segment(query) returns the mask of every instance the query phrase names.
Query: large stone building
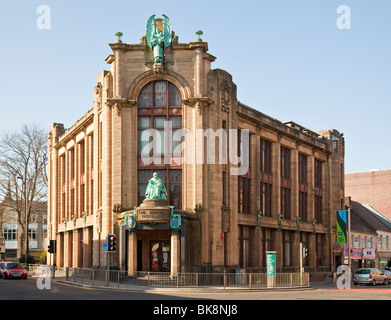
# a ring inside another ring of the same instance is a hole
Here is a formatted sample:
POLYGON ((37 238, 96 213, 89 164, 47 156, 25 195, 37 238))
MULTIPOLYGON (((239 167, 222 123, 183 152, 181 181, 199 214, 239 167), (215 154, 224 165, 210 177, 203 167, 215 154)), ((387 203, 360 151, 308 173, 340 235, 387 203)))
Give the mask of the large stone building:
MULTIPOLYGON (((49 138, 49 238, 57 240, 56 264, 60 266, 81 267, 106 267, 106 255, 103 247, 108 234, 117 234, 117 248, 115 253, 109 255, 110 266, 129 271, 219 272, 241 268, 264 271, 266 266, 265 251, 272 250, 277 252, 277 270, 282 271, 297 271, 299 266, 299 242, 309 249, 309 256, 304 259, 305 269, 311 271, 329 271, 334 268, 335 232, 335 211, 344 207, 344 137, 336 130, 313 132, 291 121, 283 123, 239 102, 236 93, 236 86, 228 72, 211 68, 215 57, 208 52, 208 44, 199 38, 191 43, 179 43, 176 35, 170 32, 170 43, 165 49, 162 59, 150 49, 149 29, 139 44, 125 44, 119 39, 110 45, 113 52, 105 59, 111 70, 99 73, 94 90, 94 106, 68 130, 60 123, 52 123, 49 138), (163 179, 167 190, 167 205, 174 206, 171 216, 179 214, 182 218, 178 228, 173 227, 168 217, 159 216, 159 212, 141 211, 136 208, 142 204, 147 184, 154 171, 163 179), (143 139, 145 132, 152 132, 152 138, 143 139), (168 144, 173 147, 168 154, 163 152, 168 144), (184 129, 179 139, 175 135, 178 129, 184 129), (127 222, 135 211, 133 225, 127 222), (154 161, 146 161, 152 152, 154 161), (220 136, 214 145, 214 135, 220 136)), ((154 23, 167 33, 162 19, 156 19, 154 23)))

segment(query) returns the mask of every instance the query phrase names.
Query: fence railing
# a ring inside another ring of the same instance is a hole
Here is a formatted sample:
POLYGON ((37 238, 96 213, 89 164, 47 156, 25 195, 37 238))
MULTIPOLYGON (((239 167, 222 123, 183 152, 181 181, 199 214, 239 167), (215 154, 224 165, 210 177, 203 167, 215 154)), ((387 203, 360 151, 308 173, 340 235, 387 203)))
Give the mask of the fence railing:
MULTIPOLYGON (((278 273, 274 274, 260 273, 182 273, 175 274, 154 272, 134 272, 130 273, 126 271, 81 268, 59 267, 55 267, 54 272, 55 278, 75 283, 89 285, 95 287, 111 287, 132 289, 136 287, 147 288, 202 288, 233 289, 237 288, 244 289, 291 288, 310 287, 310 278, 309 273, 278 273)), ((30 276, 40 275, 44 269, 53 277, 53 266, 33 265, 28 265, 27 269, 30 276)))
POLYGON ((182 273, 176 274, 152 272, 134 272, 131 274, 125 271, 89 269, 83 268, 65 268, 65 281, 83 284, 92 286, 124 288, 132 288, 136 287, 151 288, 155 287, 166 288, 203 288, 207 287, 211 288, 228 289, 238 288, 243 289, 282 288, 288 288, 309 287, 310 283, 310 278, 308 273, 277 273, 272 275, 264 273, 182 273))

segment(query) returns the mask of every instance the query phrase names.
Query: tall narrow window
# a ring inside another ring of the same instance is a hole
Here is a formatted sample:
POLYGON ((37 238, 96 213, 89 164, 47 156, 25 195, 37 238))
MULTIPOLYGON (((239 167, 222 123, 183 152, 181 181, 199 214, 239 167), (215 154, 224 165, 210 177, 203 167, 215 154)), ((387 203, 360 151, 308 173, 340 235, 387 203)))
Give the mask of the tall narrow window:
POLYGON ((307 222, 308 216, 307 212, 308 210, 308 193, 307 172, 307 156, 304 155, 299 153, 299 216, 302 222, 307 222))
POLYGON ((322 186, 322 162, 319 160, 315 159, 314 167, 314 202, 315 218, 317 222, 318 223, 322 223, 322 193, 323 195, 322 186))
MULTIPOLYGON (((250 200, 251 202, 250 196, 251 174, 250 167, 245 175, 238 176, 238 213, 250 213, 250 200)), ((242 157, 242 160, 250 165, 249 159, 251 158, 250 154, 251 150, 250 146, 244 146, 245 141, 242 141, 241 136, 241 130, 238 130, 238 157, 242 157), (248 148, 248 153, 244 151, 248 148)), ((251 141, 251 137, 250 137, 248 142, 251 141)))
POLYGON ((61 173, 60 177, 61 195, 61 206, 60 215, 58 221, 63 221, 61 220, 65 217, 66 209, 66 162, 65 155, 64 153, 61 157, 60 155, 60 167, 61 173))
POLYGON ((282 187, 281 190, 281 199, 280 203, 281 209, 281 213, 284 219, 289 219, 291 218, 290 215, 291 191, 289 188, 286 188, 282 187))
POLYGON ((250 267, 252 264, 252 239, 253 234, 252 230, 254 229, 250 228, 252 227, 240 225, 242 226, 239 226, 239 263, 241 267, 250 267))
POLYGON ((272 175, 272 153, 271 151, 272 147, 272 143, 266 140, 260 139, 260 209, 263 216, 271 217, 272 192, 272 182, 273 180, 272 175))
POLYGON ((263 252, 262 267, 265 268, 267 267, 266 251, 272 251, 275 249, 274 246, 274 242, 273 237, 274 233, 273 229, 267 228, 262 228, 262 242, 263 252))
POLYGON ((260 168, 261 172, 267 173, 271 174, 272 172, 272 164, 271 166, 272 160, 272 153, 271 151, 272 147, 272 143, 268 141, 261 139, 260 140, 260 147, 261 151, 260 162, 260 168))
POLYGON ((69 184, 70 182, 70 199, 68 215, 67 220, 73 219, 72 218, 75 213, 75 149, 73 148, 68 151, 69 157, 69 161, 70 179, 69 184))
POLYGON ((87 210, 87 215, 91 215, 93 214, 94 194, 94 156, 94 147, 93 149, 94 143, 93 134, 91 134, 88 138, 89 144, 88 142, 89 148, 89 154, 88 159, 89 159, 90 179, 89 184, 90 188, 89 193, 89 202, 87 210))
POLYGON ((299 153, 299 182, 302 184, 307 184, 307 156, 306 156, 303 154, 299 153))
POLYGON ((290 230, 284 230, 282 234, 282 259, 283 267, 291 267, 292 265, 292 260, 293 240, 293 232, 290 230))
POLYGON ((250 182, 251 180, 246 177, 241 176, 240 175, 238 179, 239 185, 238 191, 239 189, 238 202, 239 207, 238 209, 239 213, 250 213, 250 182))
POLYGON ((325 235, 323 234, 317 234, 315 240, 316 238, 316 256, 317 260, 316 262, 317 266, 323 266, 325 262, 325 255, 324 257, 325 249, 325 235))
POLYGON ((85 142, 84 140, 79 143, 79 159, 80 177, 79 181, 80 185, 79 192, 79 208, 78 217, 81 217, 83 212, 85 211, 85 159, 85 142))
POLYGON ((286 179, 290 179, 290 150, 286 148, 282 147, 281 148, 281 177, 286 179))
POLYGON ((280 203, 281 213, 284 219, 290 219, 291 194, 290 165, 291 165, 290 158, 290 150, 281 146, 281 186, 280 193, 281 191, 280 199, 280 203))
POLYGON ((138 96, 138 152, 139 156, 138 163, 138 202, 139 204, 144 200, 146 187, 150 178, 152 177, 153 172, 157 172, 159 177, 164 181, 167 191, 168 202, 179 210, 182 206, 182 165, 176 160, 182 155, 181 142, 174 139, 174 134, 177 130, 182 128, 182 97, 179 89, 172 83, 165 80, 151 81, 143 87, 138 96), (153 156, 153 161, 143 162, 144 157, 153 156), (167 157, 170 161, 167 164, 167 157), (171 128, 171 132, 166 131, 171 128))

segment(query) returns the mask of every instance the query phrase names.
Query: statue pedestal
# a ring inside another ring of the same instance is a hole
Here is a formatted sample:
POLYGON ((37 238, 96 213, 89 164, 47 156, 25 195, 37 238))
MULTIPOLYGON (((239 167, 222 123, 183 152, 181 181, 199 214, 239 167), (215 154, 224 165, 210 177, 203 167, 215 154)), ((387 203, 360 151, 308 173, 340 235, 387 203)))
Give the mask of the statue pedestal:
POLYGON ((153 72, 154 70, 155 76, 159 79, 163 78, 162 77, 163 68, 163 64, 161 63, 154 63, 153 68, 153 72))
POLYGON ((167 200, 155 199, 147 199, 142 202, 140 206, 136 208, 136 221, 142 223, 169 223, 171 216, 171 208, 167 207, 169 205, 167 200))

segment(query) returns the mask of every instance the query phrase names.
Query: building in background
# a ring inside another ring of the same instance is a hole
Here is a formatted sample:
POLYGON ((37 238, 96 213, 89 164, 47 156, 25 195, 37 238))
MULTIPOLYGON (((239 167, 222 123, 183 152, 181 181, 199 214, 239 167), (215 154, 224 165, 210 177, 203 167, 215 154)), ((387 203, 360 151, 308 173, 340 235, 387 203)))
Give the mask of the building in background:
MULTIPOLYGON (((277 271, 299 271, 299 254, 300 242, 310 251, 304 262, 306 271, 333 271, 336 252, 336 211, 344 208, 344 136, 336 129, 314 132, 292 121, 283 123, 238 101, 235 84, 227 71, 212 68, 212 63, 216 58, 208 52, 208 44, 199 38, 189 43, 179 43, 176 35, 172 32, 163 56, 149 49, 148 37, 142 37, 139 44, 125 44, 120 39, 110 45, 112 52, 106 59, 111 69, 99 73, 94 90, 94 106, 67 130, 61 123, 52 123, 49 136, 48 240, 57 240, 56 265, 67 267, 106 267, 106 256, 104 247, 108 234, 117 234, 117 251, 109 256, 111 267, 130 271, 213 272, 231 271, 238 269, 266 271, 266 250, 277 251, 277 271), (134 223, 130 228, 127 218, 143 201, 147 184, 155 171, 165 183, 168 202, 181 217, 182 223, 178 231, 157 215, 137 215, 134 223), (148 163, 142 160, 152 151, 146 148, 149 142, 158 161, 148 163), (238 173, 238 164, 233 158, 241 159, 240 166, 246 156, 248 161, 248 170, 238 173), (164 145, 173 145, 168 162, 164 161, 164 145), (176 139, 172 136, 179 128, 188 135, 176 139), (154 133, 146 143, 142 137, 146 129, 154 133), (175 148, 179 141, 191 142, 183 150, 175 148), (219 129, 226 133, 223 140, 214 138, 219 129), (204 134, 208 129, 212 136, 206 135, 200 140, 196 139, 198 132, 204 134), (222 161, 221 156, 225 150, 229 157, 222 161), (209 150, 206 146, 210 146, 208 139, 216 141, 209 150), (245 133, 249 134, 247 143, 240 137, 245 137, 245 133), (170 128, 165 127, 165 121, 170 123, 170 128)), ((156 24, 164 29, 163 19, 155 19, 156 24)))
POLYGON ((391 220, 391 203, 389 195, 391 194, 391 170, 374 170, 374 171, 355 173, 350 173, 345 175, 345 195, 363 204, 369 204, 375 208, 391 220))
MULTIPOLYGON (((12 208, 6 199, 0 203, 0 224, 1 236, 3 236, 5 241, 5 259, 20 259, 24 253, 24 243, 21 238, 22 232, 22 227, 20 223, 18 223, 18 215, 14 208, 12 208)), ((47 236, 47 202, 34 202, 32 206, 30 213, 28 228, 29 256, 33 257, 36 263, 44 263, 44 256, 47 249, 45 240, 47 236)))
MULTIPOLYGON (((351 247, 352 270, 354 271, 359 268, 364 267, 374 267, 382 269, 391 266, 391 221, 385 219, 379 212, 375 212, 370 206, 362 204, 356 201, 351 201, 351 247)), ((345 244, 344 248, 345 252, 345 265, 349 256, 348 253, 348 244, 345 244)))

